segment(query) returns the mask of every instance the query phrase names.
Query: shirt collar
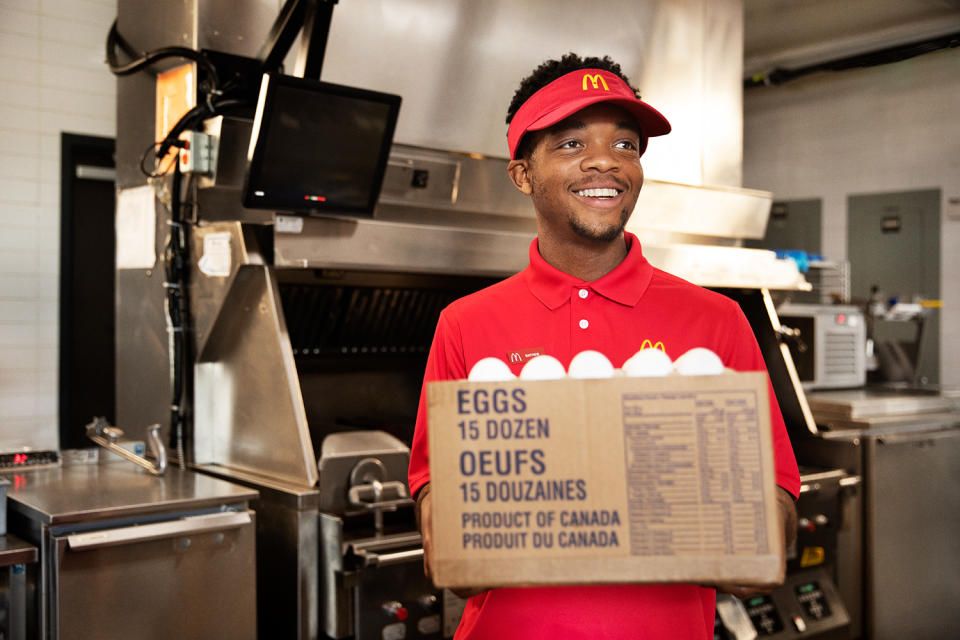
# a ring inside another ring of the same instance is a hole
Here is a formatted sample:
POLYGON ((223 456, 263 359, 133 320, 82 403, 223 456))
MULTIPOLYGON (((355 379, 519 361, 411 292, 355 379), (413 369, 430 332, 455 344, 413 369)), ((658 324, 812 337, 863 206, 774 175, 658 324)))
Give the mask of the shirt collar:
POLYGON ((572 287, 586 287, 611 300, 626 306, 635 306, 645 291, 652 277, 653 268, 643 256, 640 243, 636 236, 629 232, 624 232, 628 252, 624 260, 611 271, 595 281, 587 282, 563 272, 548 264, 539 253, 537 238, 532 241, 529 252, 529 266, 526 272, 527 284, 533 294, 549 309, 554 310, 569 300, 572 287))

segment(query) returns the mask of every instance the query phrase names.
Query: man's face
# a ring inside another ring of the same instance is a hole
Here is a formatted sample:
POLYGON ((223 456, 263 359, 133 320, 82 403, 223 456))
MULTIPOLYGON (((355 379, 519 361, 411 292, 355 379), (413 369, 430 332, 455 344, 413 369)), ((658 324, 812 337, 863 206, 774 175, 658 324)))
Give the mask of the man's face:
POLYGON ((532 151, 527 159, 511 162, 510 169, 512 178, 520 190, 532 196, 542 234, 549 234, 558 241, 609 243, 619 238, 633 210, 643 182, 643 173, 640 161, 640 136, 636 122, 629 113, 614 105, 599 103, 584 109, 537 135, 532 151))

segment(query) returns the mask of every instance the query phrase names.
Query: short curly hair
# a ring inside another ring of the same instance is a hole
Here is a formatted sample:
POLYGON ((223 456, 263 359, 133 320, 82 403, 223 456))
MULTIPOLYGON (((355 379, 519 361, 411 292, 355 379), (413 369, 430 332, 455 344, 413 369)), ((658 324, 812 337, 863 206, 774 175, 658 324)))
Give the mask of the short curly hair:
MULTIPOLYGON (((571 72, 583 69, 599 69, 608 71, 620 77, 634 92, 636 97, 640 97, 637 89, 633 87, 619 65, 608 56, 600 58, 594 56, 583 57, 571 52, 563 56, 558 60, 551 59, 542 63, 529 75, 522 80, 511 101, 506 114, 506 125, 510 124, 519 108, 535 93, 553 81, 571 72)), ((528 157, 530 149, 530 136, 525 135, 521 140, 517 148, 516 158, 528 157)))

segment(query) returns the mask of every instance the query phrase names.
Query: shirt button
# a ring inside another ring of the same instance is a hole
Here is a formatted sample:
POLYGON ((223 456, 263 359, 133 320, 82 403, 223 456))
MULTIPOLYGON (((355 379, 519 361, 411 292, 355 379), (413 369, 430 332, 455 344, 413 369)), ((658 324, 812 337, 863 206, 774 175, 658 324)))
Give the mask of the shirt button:
POLYGON ((587 329, 589 325, 589 321, 585 319, 581 319, 579 322, 579 327, 582 329, 587 329))
POLYGON ((579 298, 584 299, 588 297, 588 290, 586 289, 580 289, 578 293, 579 293, 579 298))

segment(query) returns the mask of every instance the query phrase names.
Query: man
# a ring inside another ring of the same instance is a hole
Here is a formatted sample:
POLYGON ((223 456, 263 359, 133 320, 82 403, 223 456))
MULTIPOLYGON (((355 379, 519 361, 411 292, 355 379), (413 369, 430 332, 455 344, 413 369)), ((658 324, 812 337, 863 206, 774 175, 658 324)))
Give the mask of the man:
MULTIPOLYGON (((644 343, 661 344, 673 359, 693 347, 707 347, 719 355, 727 367, 743 371, 764 369, 762 357, 746 320, 735 302, 654 268, 644 259, 637 238, 624 230, 644 180, 640 159, 649 138, 670 132, 668 120, 638 98, 620 68, 607 57, 582 59, 571 53, 558 61, 547 61, 522 82, 508 111, 509 176, 518 189, 532 198, 538 224, 538 237, 530 247, 530 265, 522 272, 502 282, 452 303, 441 315, 428 361, 411 456, 409 484, 417 499, 428 576, 431 562, 431 513, 425 396, 426 384, 433 380, 464 379, 475 361, 491 355, 512 363, 515 374, 523 366, 508 354, 534 352, 551 354, 566 365, 577 352, 590 348, 603 352, 618 367, 644 343)), ((474 594, 468 602, 456 638, 712 638, 716 589, 692 585, 603 585, 485 590, 474 594)), ((795 534, 793 499, 799 492, 799 474, 771 387, 771 412, 780 510, 786 533, 795 534)), ((745 596, 748 586, 729 586, 724 589, 745 596)))

